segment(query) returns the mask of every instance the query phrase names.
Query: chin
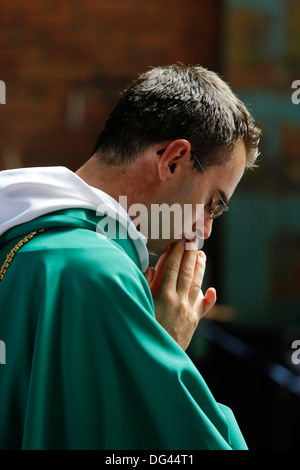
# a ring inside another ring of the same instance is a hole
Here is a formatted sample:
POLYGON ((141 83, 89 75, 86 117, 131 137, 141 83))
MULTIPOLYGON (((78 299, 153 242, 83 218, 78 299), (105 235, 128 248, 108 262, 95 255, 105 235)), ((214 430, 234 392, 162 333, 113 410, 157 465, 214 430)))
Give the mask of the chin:
POLYGON ((168 246, 172 245, 178 241, 178 239, 176 240, 148 240, 148 250, 151 255, 160 256, 167 250, 168 246))
POLYGON ((166 251, 167 247, 165 248, 155 248, 149 249, 149 254, 152 255, 156 256, 160 256, 166 251))

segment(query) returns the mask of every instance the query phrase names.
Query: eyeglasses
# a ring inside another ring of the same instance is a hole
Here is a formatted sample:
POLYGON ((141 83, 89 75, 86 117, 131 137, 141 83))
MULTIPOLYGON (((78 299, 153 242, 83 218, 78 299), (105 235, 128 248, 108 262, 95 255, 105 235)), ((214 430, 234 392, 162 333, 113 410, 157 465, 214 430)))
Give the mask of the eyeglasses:
MULTIPOLYGON (((222 204, 220 204, 214 209, 209 209, 209 218, 211 219, 215 219, 221 216, 223 213, 228 211, 229 209, 228 205, 227 205, 218 191, 202 165, 193 151, 190 152, 192 156, 196 161, 203 172, 209 181, 215 192, 217 193, 218 197, 222 204)), ((157 151, 157 155, 163 154, 166 149, 162 149, 157 151)))

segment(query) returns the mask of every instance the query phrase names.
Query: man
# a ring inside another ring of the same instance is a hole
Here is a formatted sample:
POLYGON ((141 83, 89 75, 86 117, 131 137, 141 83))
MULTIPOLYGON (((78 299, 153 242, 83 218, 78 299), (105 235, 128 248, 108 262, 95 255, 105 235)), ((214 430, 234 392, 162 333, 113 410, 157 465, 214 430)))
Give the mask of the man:
POLYGON ((142 75, 125 90, 104 126, 91 157, 75 174, 65 168, 38 168, 3 171, 0 178, 0 267, 0 335, 6 346, 6 364, 0 366, 0 447, 30 449, 247 449, 246 444, 230 409, 215 402, 202 377, 185 352, 200 319, 216 302, 216 291, 210 287, 203 295, 201 288, 205 267, 205 254, 187 246, 187 240, 197 236, 198 206, 204 207, 202 239, 209 237, 214 219, 228 209, 227 204, 246 168, 254 166, 257 155, 259 132, 246 108, 216 74, 203 68, 174 65, 154 68, 142 75), (155 205, 175 205, 192 207, 189 220, 181 224, 181 233, 170 218, 170 234, 168 238, 143 232, 145 224, 133 224, 127 213, 135 204, 146 209, 148 226, 154 225, 151 210, 155 205), (161 255, 155 270, 148 267, 148 252, 161 255))

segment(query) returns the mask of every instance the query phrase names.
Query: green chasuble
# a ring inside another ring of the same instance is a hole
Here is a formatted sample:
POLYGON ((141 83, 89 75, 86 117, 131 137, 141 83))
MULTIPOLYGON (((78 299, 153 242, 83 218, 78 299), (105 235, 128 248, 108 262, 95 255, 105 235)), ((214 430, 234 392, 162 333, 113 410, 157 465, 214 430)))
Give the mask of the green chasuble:
POLYGON ((248 449, 231 410, 216 402, 201 375, 187 355, 160 325, 156 320, 152 296, 139 264, 139 259, 132 240, 120 237, 114 240, 95 234, 99 218, 92 210, 70 209, 48 214, 9 230, 0 237, 0 267, 13 247, 27 234, 35 229, 48 228, 46 232, 37 235, 22 247, 15 255, 0 286, 0 339, 6 346, 6 364, 0 364, 0 449, 68 449, 145 450, 248 449))

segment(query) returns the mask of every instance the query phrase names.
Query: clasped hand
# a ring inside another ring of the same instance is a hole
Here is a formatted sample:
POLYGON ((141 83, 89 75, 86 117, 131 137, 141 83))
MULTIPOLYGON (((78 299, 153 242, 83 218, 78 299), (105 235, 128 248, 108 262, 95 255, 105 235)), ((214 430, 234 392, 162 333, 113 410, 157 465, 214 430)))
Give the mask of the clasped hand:
POLYGON ((156 319, 185 351, 189 344, 201 318, 210 311, 216 301, 216 292, 214 288, 209 288, 204 295, 201 289, 205 271, 206 259, 204 252, 195 250, 186 250, 184 240, 180 240, 172 245, 170 245, 166 251, 160 258, 154 268, 149 268, 145 275, 151 290, 154 302, 156 319))

